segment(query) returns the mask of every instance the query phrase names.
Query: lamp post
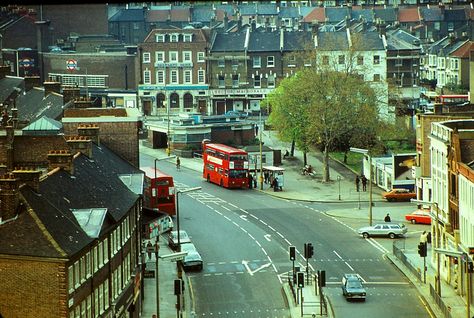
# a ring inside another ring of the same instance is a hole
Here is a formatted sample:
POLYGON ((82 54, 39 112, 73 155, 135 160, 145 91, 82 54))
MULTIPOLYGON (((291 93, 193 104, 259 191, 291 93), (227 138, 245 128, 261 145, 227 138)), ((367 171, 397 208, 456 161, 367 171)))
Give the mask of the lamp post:
MULTIPOLYGON (((202 188, 200 187, 192 187, 194 188, 190 188, 176 191, 176 208, 177 228, 177 252, 181 252, 180 229, 179 206, 179 202, 178 195, 181 193, 185 193, 199 190, 202 188)), ((182 280, 182 265, 181 267, 182 261, 178 259, 177 264, 177 269, 178 279, 182 280)), ((182 301, 179 301, 179 307, 177 308, 178 312, 181 312, 182 301)), ((182 297, 181 293, 179 297, 182 297)))
MULTIPOLYGON (((260 190, 263 190, 263 164, 262 145, 262 131, 263 127, 262 126, 261 115, 261 111, 260 109, 259 118, 259 122, 260 126, 259 131, 259 143, 260 161, 260 177, 259 175, 260 183, 260 190)), ((268 100, 267 102, 267 107, 268 105, 268 100)))
POLYGON ((338 184, 338 199, 340 202, 341 198, 341 186, 340 188, 341 176, 339 175, 337 176, 338 184))
MULTIPOLYGON (((368 149, 364 149, 352 147, 350 147, 350 152, 360 153, 366 156, 368 156, 369 162, 369 180, 368 178, 369 184, 369 226, 372 226, 372 204, 373 206, 372 199, 373 199, 372 194, 372 189, 373 191, 372 184, 372 161, 371 156, 368 149)), ((360 198, 359 200, 359 210, 360 208, 360 198)), ((360 197, 360 191, 359 193, 359 199, 360 197)))

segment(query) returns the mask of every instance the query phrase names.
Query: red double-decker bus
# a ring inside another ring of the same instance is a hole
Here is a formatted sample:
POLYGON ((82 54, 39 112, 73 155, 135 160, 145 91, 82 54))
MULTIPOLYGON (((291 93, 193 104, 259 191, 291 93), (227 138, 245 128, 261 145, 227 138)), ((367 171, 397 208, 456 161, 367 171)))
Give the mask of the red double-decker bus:
POLYGON ((176 215, 175 198, 175 191, 173 177, 166 174, 161 171, 151 167, 142 167, 141 169, 145 174, 144 197, 144 208, 151 209, 157 209, 162 212, 164 212, 171 216, 176 215))
POLYGON ((248 187, 248 175, 249 171, 248 164, 248 155, 245 151, 222 144, 218 144, 210 143, 208 139, 202 142, 203 154, 203 161, 204 165, 203 170, 203 177, 209 182, 211 182, 227 188, 244 188, 248 187))

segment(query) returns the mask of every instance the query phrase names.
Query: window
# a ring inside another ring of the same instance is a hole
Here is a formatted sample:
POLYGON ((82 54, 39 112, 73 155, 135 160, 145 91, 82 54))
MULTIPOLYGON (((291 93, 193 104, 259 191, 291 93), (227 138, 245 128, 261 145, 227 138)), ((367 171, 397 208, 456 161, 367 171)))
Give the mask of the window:
POLYGON ((174 62, 174 63, 178 62, 178 52, 176 51, 170 51, 169 54, 169 60, 170 62, 174 62))
POLYGON ((198 83, 200 84, 204 84, 205 82, 205 70, 201 70, 203 69, 199 70, 198 71, 198 83))
POLYGON ((184 34, 183 37, 183 42, 192 42, 192 34, 184 34))
POLYGON ((74 264, 74 285, 75 287, 79 287, 80 285, 80 266, 79 261, 76 261, 74 264))
POLYGON ((238 68, 239 64, 238 60, 232 60, 232 70, 236 71, 238 68))
POLYGON ((380 74, 374 74, 373 81, 376 82, 380 81, 380 74))
POLYGON ((135 30, 139 30, 140 28, 140 24, 138 22, 134 22, 133 25, 133 29, 135 30))
POLYGON ((156 62, 163 63, 165 62, 165 52, 161 51, 157 51, 156 53, 155 51, 155 56, 156 62))
POLYGON ((205 52, 198 52, 197 55, 197 62, 205 62, 205 52))
POLYGON ((225 62, 224 58, 220 58, 218 61, 218 67, 223 68, 225 67, 225 62))
POLYGON ((192 71, 190 70, 185 70, 184 73, 184 83, 187 84, 191 84, 192 82, 192 71))
POLYGON ((98 257, 99 267, 100 268, 102 267, 104 263, 103 260, 103 243, 102 241, 99 245, 98 253, 98 257))
POLYGON ((224 88, 225 86, 225 79, 224 75, 218 75, 218 84, 219 88, 224 88))
POLYGON ((359 55, 358 57, 357 55, 357 65, 363 65, 364 63, 364 57, 359 55))
POLYGON ((91 266, 91 252, 88 252, 86 255, 86 259, 85 263, 86 269, 85 267, 86 277, 90 277, 92 275, 91 266))
POLYGON ((192 62, 192 52, 190 51, 183 51, 183 62, 192 62))
POLYGON ((275 86, 275 75, 273 74, 269 74, 271 75, 268 75, 267 83, 267 87, 270 88, 274 88, 275 86))
POLYGON ((155 37, 155 41, 158 42, 164 43, 165 41, 165 35, 163 34, 156 34, 155 37))
POLYGON ((345 62, 345 56, 343 55, 339 55, 338 58, 338 63, 340 64, 344 64, 345 62))
POLYGON ((274 56, 268 56, 267 59, 267 67, 274 67, 275 65, 275 60, 274 56))
POLYGON ((325 65, 329 65, 329 56, 327 55, 323 55, 322 58, 322 64, 325 65))
POLYGON ((374 55, 373 60, 373 64, 376 65, 380 64, 380 56, 376 55, 374 55))
POLYGON ((171 70, 170 73, 170 80, 172 84, 178 84, 179 79, 178 76, 178 71, 176 70, 171 70))
POLYGON ((254 87, 256 88, 260 88, 261 86, 261 76, 259 75, 255 75, 254 78, 254 87))
POLYGON ((256 68, 260 68, 261 66, 261 57, 259 56, 254 56, 253 59, 253 67, 256 68))
POLYGON ((237 74, 233 74, 232 77, 232 87, 235 88, 239 87, 239 75, 237 74))
POLYGON ((143 63, 150 63, 151 59, 150 53, 149 52, 145 52, 144 54, 143 52, 143 63))
POLYGON ((104 264, 108 262, 109 258, 108 251, 109 251, 108 246, 108 240, 106 237, 104 240, 104 264))
POLYGON ((109 307, 109 287, 108 280, 107 278, 104 282, 104 308, 106 311, 109 307))
POLYGON ((157 76, 156 83, 159 84, 165 84, 165 71, 163 70, 158 70, 156 73, 156 78, 157 76))
POLYGON ((144 84, 151 84, 151 72, 149 70, 145 70, 144 73, 144 84))
POLYGON ((75 291, 74 290, 74 275, 73 266, 69 266, 68 269, 68 280, 69 292, 75 291))
POLYGON ((170 42, 178 42, 178 34, 171 34, 170 37, 170 42))

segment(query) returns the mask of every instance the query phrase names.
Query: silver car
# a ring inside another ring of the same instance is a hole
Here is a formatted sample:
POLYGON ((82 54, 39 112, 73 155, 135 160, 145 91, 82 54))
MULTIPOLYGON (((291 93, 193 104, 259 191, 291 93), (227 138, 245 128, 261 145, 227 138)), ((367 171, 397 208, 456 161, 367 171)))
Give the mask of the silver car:
MULTIPOLYGON (((178 232, 176 231, 171 231, 169 236, 168 239, 168 245, 173 249, 177 249, 178 245, 178 232)), ((185 243, 191 243, 191 241, 188 235, 184 230, 180 230, 180 237, 179 237, 181 245, 185 243)))
POLYGON ((407 233, 407 229, 404 224, 388 223, 378 224, 371 226, 365 227, 358 229, 358 234, 362 235, 365 239, 371 236, 387 236, 393 239, 398 236, 402 236, 407 233))
POLYGON ((184 258, 183 262, 183 266, 185 270, 189 269, 193 269, 202 270, 203 268, 203 263, 201 255, 198 253, 196 247, 191 243, 184 243, 186 244, 181 244, 181 251, 186 252, 187 252, 187 254, 184 258))

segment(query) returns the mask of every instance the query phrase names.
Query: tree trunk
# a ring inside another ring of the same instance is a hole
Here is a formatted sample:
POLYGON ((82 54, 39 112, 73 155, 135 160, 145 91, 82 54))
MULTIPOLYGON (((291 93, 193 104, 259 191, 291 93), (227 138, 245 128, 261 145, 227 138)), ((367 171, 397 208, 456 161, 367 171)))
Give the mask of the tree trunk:
POLYGON ((303 153, 304 166, 308 165, 307 164, 307 153, 305 150, 303 153))
POLYGON ((325 145, 323 155, 323 182, 328 182, 330 181, 329 162, 329 151, 327 145, 325 145))
POLYGON ((291 147, 290 154, 291 157, 294 157, 295 145, 295 139, 293 139, 291 143, 291 147))
POLYGON ((344 153, 344 157, 343 161, 346 165, 347 163, 348 153, 346 150, 344 153))

